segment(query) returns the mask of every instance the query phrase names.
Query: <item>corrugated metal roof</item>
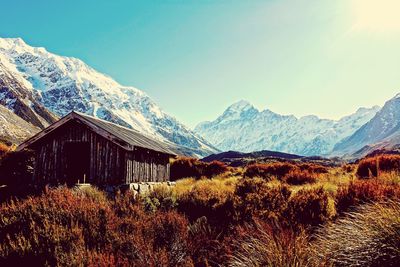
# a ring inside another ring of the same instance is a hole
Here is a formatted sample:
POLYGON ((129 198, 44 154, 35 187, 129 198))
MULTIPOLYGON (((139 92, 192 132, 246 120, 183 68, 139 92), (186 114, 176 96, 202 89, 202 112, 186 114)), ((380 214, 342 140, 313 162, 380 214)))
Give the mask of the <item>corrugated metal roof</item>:
POLYGON ((164 143, 151 137, 139 132, 139 131, 121 126, 98 118, 93 117, 83 113, 77 112, 73 112, 84 121, 86 120, 114 136, 131 145, 156 151, 172 155, 176 155, 177 154, 170 148, 174 146, 171 142, 171 144, 164 143))

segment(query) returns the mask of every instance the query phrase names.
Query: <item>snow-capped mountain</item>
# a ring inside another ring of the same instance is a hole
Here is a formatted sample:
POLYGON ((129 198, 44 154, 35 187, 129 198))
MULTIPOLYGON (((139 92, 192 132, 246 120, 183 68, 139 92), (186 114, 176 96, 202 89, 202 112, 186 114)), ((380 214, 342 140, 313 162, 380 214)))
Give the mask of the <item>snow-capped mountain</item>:
POLYGON ((228 107, 222 115, 212 122, 203 122, 196 126, 195 131, 221 150, 225 151, 232 150, 247 152, 262 150, 270 150, 309 156, 312 155, 326 155, 331 152, 336 143, 349 136, 372 118, 380 108, 377 106, 370 108, 361 108, 354 113, 339 120, 335 120, 321 119, 316 116, 306 116, 298 118, 292 115, 280 115, 267 109, 260 111, 253 106, 248 102, 242 100, 228 107))
MULTIPOLYGON (((28 46, 21 38, 0 38, 0 73, 13 73, 15 83, 21 83, 30 96, 28 106, 33 106, 37 102, 59 116, 63 116, 73 110, 78 111, 120 124, 124 126, 133 128, 156 138, 189 148, 197 155, 206 155, 217 150, 215 148, 178 121, 161 110, 150 97, 140 90, 129 86, 122 86, 110 77, 98 72, 77 58, 59 56, 49 52, 45 48, 28 46)), ((1 103, 13 111, 12 102, 6 96, 0 95, 1 103)), ((6 91, 10 87, 6 85, 6 91)))
POLYGON ((389 148, 400 143, 400 93, 393 98, 387 101, 380 111, 368 122, 359 129, 353 134, 340 142, 334 147, 333 153, 337 155, 343 155, 345 154, 350 155, 359 151, 359 154, 363 154, 370 152, 374 149, 389 148))

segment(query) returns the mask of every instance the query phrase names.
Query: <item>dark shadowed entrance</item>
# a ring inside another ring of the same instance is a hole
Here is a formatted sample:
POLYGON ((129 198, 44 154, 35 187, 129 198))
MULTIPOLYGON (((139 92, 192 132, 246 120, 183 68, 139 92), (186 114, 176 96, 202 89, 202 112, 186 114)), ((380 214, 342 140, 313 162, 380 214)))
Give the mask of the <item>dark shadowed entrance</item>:
POLYGON ((79 182, 82 183, 87 182, 89 176, 90 164, 90 146, 88 142, 67 142, 65 144, 64 151, 66 159, 66 167, 65 165, 67 178, 67 183, 71 185, 79 182))

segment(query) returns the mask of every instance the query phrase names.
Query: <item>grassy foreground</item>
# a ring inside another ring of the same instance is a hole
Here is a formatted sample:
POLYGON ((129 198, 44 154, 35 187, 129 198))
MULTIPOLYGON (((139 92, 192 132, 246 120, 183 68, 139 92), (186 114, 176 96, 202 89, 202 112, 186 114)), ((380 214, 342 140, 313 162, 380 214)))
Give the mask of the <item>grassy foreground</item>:
MULTIPOLYGON (((312 164, 278 163, 256 164, 241 168, 231 168, 216 162, 208 164, 191 159, 180 159, 174 165, 177 183, 175 188, 159 187, 145 196, 135 197, 131 193, 108 195, 95 188, 80 190, 62 187, 47 189, 42 193, 2 203, 0 207, 0 264, 4 266, 14 264, 26 265, 71 266, 81 265, 94 266, 346 266, 397 266, 400 261, 400 179, 398 173, 399 156, 379 156, 366 159, 355 165, 328 167, 312 164), (182 178, 189 173, 192 177, 182 178)), ((0 165, 0 171, 12 175, 11 168, 4 159, 0 165)))

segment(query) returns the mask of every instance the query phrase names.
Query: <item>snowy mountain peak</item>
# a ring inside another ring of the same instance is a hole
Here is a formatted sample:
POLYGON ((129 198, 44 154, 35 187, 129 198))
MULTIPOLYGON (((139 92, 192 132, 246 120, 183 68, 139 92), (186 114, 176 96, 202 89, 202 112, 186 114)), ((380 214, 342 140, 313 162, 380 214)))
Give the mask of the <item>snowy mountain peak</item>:
POLYGON ((213 121, 201 123, 196 126, 195 131, 201 135, 222 151, 232 150, 246 152, 262 150, 270 150, 296 154, 301 155, 325 155, 331 152, 335 144, 344 138, 352 134, 375 115, 379 108, 362 109, 353 114, 338 120, 321 119, 314 115, 305 116, 298 119, 292 115, 281 115, 267 109, 260 112, 249 103, 241 101, 230 106, 220 117, 213 121))
POLYGON ((1 62, 5 61, 5 68, 9 69, 32 88, 35 99, 57 115, 62 116, 74 110, 91 115, 129 127, 153 136, 158 139, 172 142, 178 145, 187 147, 199 155, 205 155, 216 150, 203 139, 160 109, 152 99, 142 91, 134 87, 121 85, 110 77, 95 70, 77 58, 60 56, 49 52, 43 48, 30 46, 19 38, 0 38, 0 54, 1 62))
POLYGON ((256 109, 256 108, 247 101, 243 100, 241 100, 237 102, 228 107, 221 116, 216 119, 219 121, 229 121, 234 120, 239 118, 248 119, 260 112, 256 109))
POLYGON ((0 49, 9 53, 21 53, 28 52, 45 53, 47 52, 45 48, 41 47, 33 47, 26 44, 24 40, 20 38, 0 38, 0 49))
POLYGON ((0 38, 0 43, 2 48, 6 48, 10 49, 11 47, 20 46, 25 46, 26 44, 22 38, 0 38))
POLYGON ((237 102, 228 107, 227 110, 234 112, 242 112, 250 109, 254 109, 254 106, 249 102, 245 100, 241 100, 237 102))

